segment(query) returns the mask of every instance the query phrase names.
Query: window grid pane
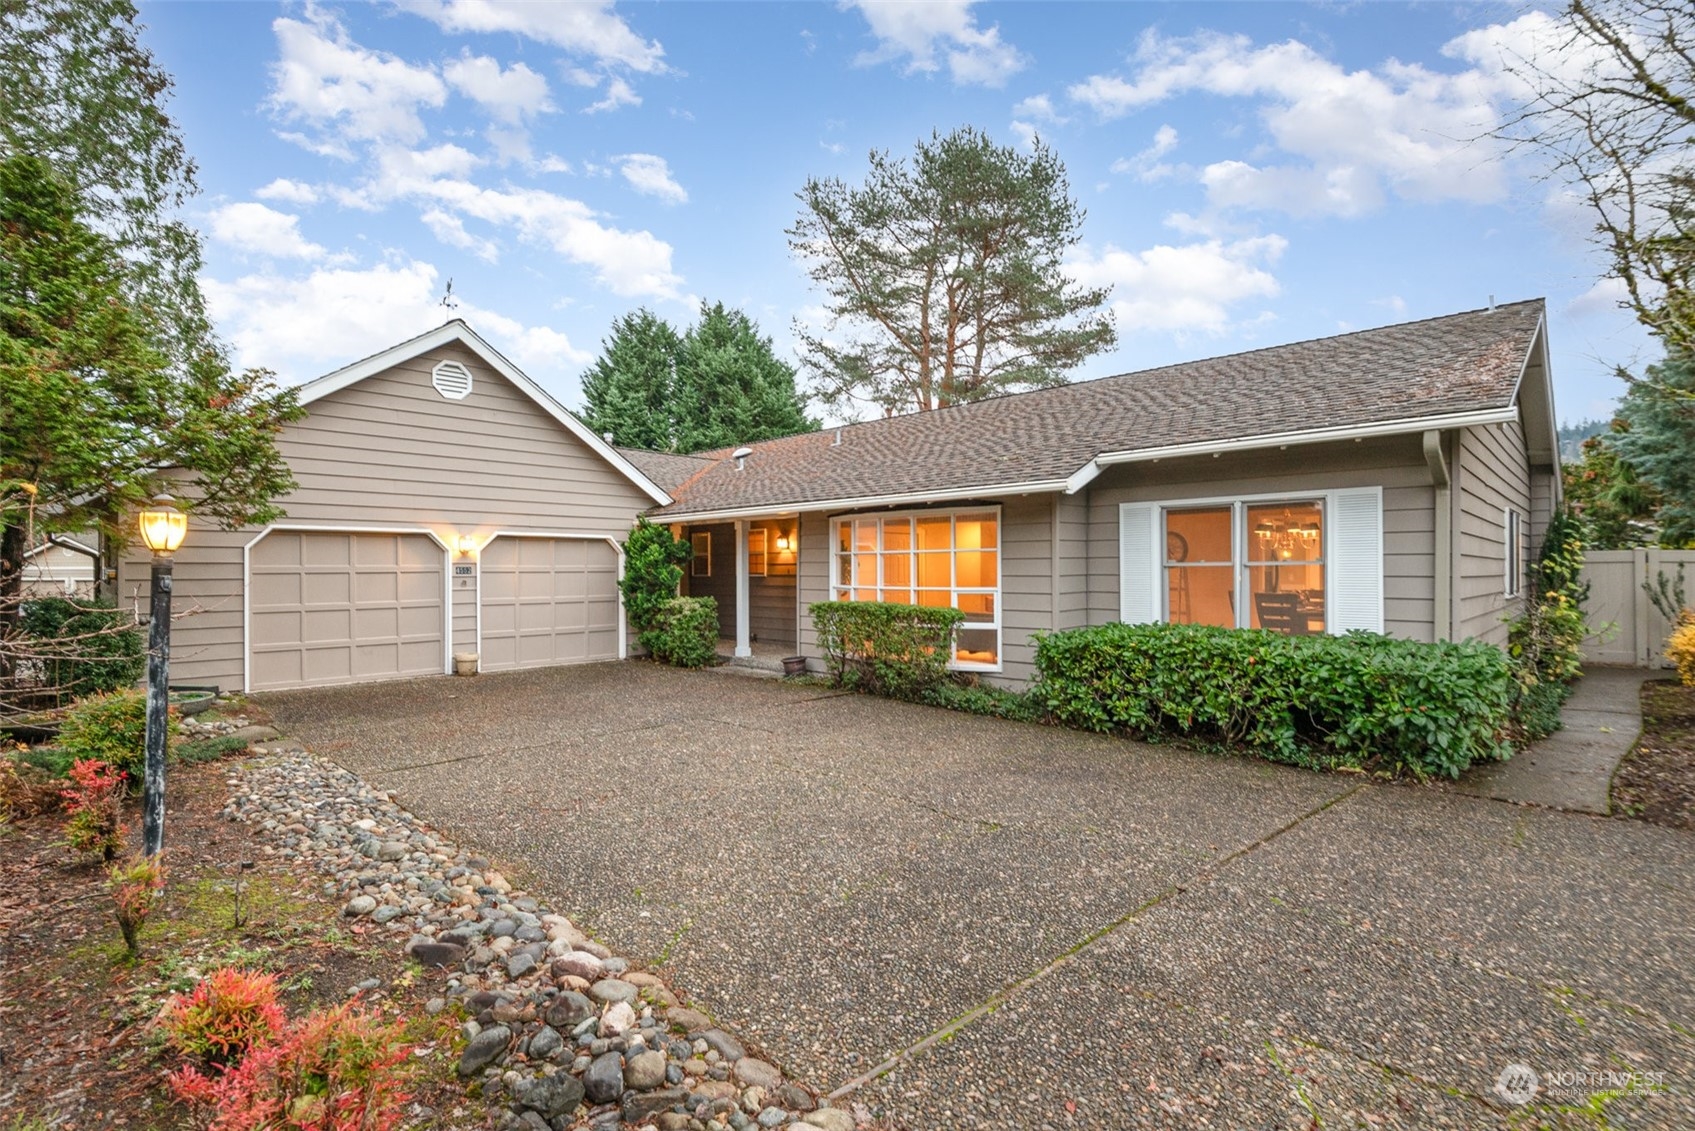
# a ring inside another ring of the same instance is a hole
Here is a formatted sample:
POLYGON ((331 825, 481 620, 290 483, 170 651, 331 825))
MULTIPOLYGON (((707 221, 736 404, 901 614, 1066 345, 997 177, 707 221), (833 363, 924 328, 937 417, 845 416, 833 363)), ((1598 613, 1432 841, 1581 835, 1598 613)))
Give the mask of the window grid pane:
POLYGON ((1000 664, 999 585, 999 514, 974 510, 959 515, 930 513, 837 520, 837 571, 834 592, 838 598, 961 609, 968 618, 964 642, 955 642, 955 665, 996 668, 1000 664))

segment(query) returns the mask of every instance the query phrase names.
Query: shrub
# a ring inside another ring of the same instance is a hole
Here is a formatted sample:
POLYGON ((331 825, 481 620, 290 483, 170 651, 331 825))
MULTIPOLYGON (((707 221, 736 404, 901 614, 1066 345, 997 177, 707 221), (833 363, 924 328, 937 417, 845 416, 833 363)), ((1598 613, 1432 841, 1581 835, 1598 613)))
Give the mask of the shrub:
POLYGON ((145 667, 145 642, 131 615, 108 601, 49 597, 26 601, 21 607, 18 625, 20 650, 28 656, 31 665, 39 665, 39 678, 58 703, 131 687, 140 678, 145 667))
POLYGON ((1584 558, 1583 522, 1566 509, 1551 518, 1520 614, 1508 620, 1508 654, 1512 658, 1517 685, 1514 731, 1520 742, 1542 738, 1558 729, 1560 708, 1569 693, 1569 685, 1581 672, 1581 646, 1589 631, 1583 609, 1590 587, 1579 580, 1584 558))
POLYGON ((1275 761, 1323 768, 1352 767, 1455 777, 1473 761, 1506 757, 1511 750, 1503 740, 1513 696, 1512 669, 1501 650, 1478 642, 1428 644, 1363 633, 1341 636, 1285 636, 1267 631, 1166 624, 1113 624, 1047 635, 1037 643, 1038 682, 1030 693, 1061 723, 1085 729, 1147 737, 1171 735, 1224 743, 1275 761))
POLYGON ((171 751, 172 758, 180 763, 191 764, 216 760, 229 754, 244 751, 250 746, 247 739, 231 735, 220 735, 202 739, 183 742, 171 751))
POLYGON ((73 762, 70 772, 71 786, 61 791, 65 809, 69 817, 65 829, 68 845, 79 854, 98 856, 102 861, 110 862, 122 847, 124 830, 121 820, 121 800, 124 793, 126 776, 107 763, 94 759, 73 762))
POLYGON ((1031 696, 1010 690, 979 684, 969 684, 945 680, 921 694, 921 701, 932 705, 968 713, 1017 721, 1029 722, 1038 720, 1043 712, 1040 703, 1031 696))
POLYGON ((133 956, 139 954, 139 930, 156 907, 164 887, 167 869, 158 857, 135 856, 125 863, 113 865, 108 883, 115 902, 117 920, 129 954, 133 956))
POLYGON ((62 783, 55 779, 64 775, 51 775, 25 759, 23 755, 29 752, 27 748, 16 753, 0 754, 0 817, 13 818, 31 816, 58 808, 62 803, 62 783))
POLYGON ((205 1065, 226 1066, 240 1062, 254 1047, 275 1041, 288 1025, 278 997, 279 991, 274 975, 231 968, 219 968, 200 981, 189 994, 172 997, 161 1014, 161 1026, 170 1045, 181 1054, 205 1065))
MULTIPOLYGON (((133 788, 139 788, 144 772, 146 727, 146 695, 140 692, 115 692, 85 699, 75 703, 67 714, 58 738, 59 745, 74 758, 102 760, 128 774, 133 788)), ((167 713, 167 744, 177 732, 177 714, 173 709, 167 713)))
POLYGON ((1665 655, 1675 666, 1681 682, 1686 686, 1695 687, 1695 612, 1685 608, 1679 615, 1677 626, 1669 638, 1665 648, 1665 655))
POLYGON ((409 1054, 399 1023, 388 1023, 349 1004, 317 1012, 287 1027, 275 1041, 257 1043, 239 1063, 209 1076, 191 1065, 170 1075, 172 1092, 181 1100, 210 1111, 209 1131, 392 1131, 401 1121, 405 1101, 403 1065, 409 1054))
POLYGON ((904 699, 919 699, 946 680, 954 630, 965 618, 957 609, 868 602, 816 602, 809 607, 831 681, 838 686, 855 686, 870 693, 904 699))
POLYGON ((644 636, 657 626, 661 610, 667 602, 675 598, 683 575, 682 564, 690 559, 691 551, 688 543, 674 537, 668 527, 652 523, 643 516, 624 543, 625 571, 620 583, 627 615, 643 646, 651 650, 644 636))
POLYGON ((72 755, 61 747, 49 745, 36 745, 22 748, 15 756, 18 762, 32 767, 51 777, 62 779, 68 777, 71 764, 75 761, 72 755))
POLYGON ((660 606, 651 628, 640 637, 642 643, 655 658, 679 667, 696 668, 708 666, 716 660, 719 629, 716 600, 709 597, 672 597, 660 606))

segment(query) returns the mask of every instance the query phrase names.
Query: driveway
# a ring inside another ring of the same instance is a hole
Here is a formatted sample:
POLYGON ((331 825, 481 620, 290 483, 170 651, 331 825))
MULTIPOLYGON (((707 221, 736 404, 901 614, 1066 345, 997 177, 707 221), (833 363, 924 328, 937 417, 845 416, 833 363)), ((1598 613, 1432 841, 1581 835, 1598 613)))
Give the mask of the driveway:
POLYGON ((1515 806, 1440 790, 1329 776, 729 675, 618 663, 457 680, 446 678, 263 697, 283 731, 388 789, 417 813, 502 859, 620 953, 646 956, 684 994, 787 1070, 826 1091, 857 1085, 850 1098, 898 1128, 1224 1127, 1353 1127, 1506 1126, 1514 1109, 1491 1090, 1508 1064, 1527 1064, 1574 1105, 1620 1081, 1583 1073, 1641 1071, 1664 1090, 1623 1096, 1606 1109, 1618 1127, 1695 1127, 1695 837, 1653 826, 1515 806))

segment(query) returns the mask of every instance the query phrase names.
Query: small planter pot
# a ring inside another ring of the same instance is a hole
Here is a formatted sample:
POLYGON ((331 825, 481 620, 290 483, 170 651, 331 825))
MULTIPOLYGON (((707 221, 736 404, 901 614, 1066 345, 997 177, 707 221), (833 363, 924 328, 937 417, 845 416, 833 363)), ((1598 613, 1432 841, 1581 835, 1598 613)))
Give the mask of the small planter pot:
POLYGON ((186 717, 200 713, 212 707, 217 698, 216 688, 189 686, 172 686, 169 691, 169 700, 180 716, 186 717))
POLYGON ((790 677, 804 674, 806 666, 806 658, 802 656, 793 656, 782 659, 784 676, 790 677))

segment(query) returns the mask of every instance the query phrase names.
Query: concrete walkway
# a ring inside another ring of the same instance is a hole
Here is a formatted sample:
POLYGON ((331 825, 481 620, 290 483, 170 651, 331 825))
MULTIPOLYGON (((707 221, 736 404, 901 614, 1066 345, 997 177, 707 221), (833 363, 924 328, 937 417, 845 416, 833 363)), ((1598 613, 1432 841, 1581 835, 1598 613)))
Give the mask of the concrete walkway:
POLYGON ((1610 783, 1619 763, 1632 748, 1641 732, 1640 685, 1662 673, 1644 669, 1619 667, 1594 667, 1587 669, 1562 711, 1562 729, 1507 761, 1477 768, 1465 774, 1456 786, 1459 792, 1495 799, 1604 815, 1610 811, 1610 783))

